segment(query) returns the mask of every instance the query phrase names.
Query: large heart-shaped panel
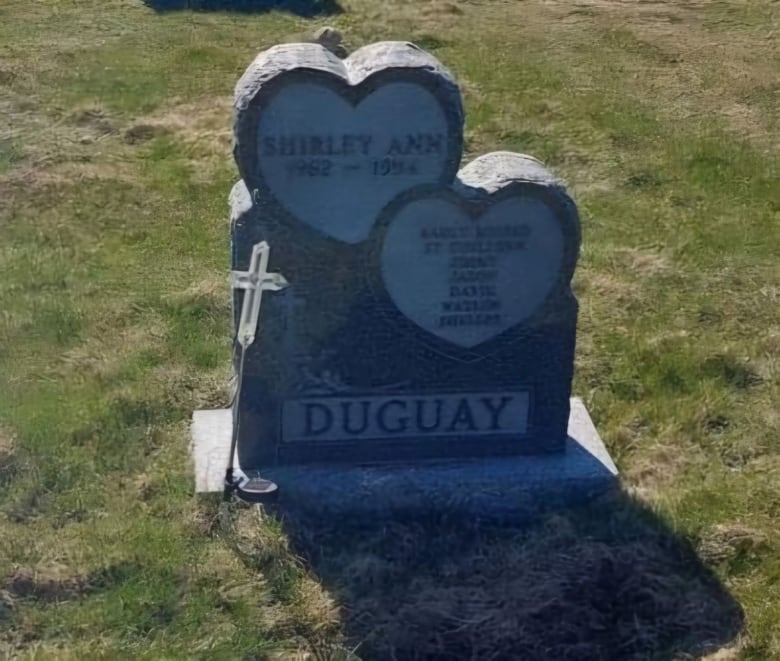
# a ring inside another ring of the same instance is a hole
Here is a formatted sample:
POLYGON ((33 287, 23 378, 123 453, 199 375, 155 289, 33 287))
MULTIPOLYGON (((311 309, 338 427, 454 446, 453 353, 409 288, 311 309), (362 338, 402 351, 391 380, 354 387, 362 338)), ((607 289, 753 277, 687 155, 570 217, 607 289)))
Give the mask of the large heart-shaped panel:
POLYGON ((579 245, 579 226, 574 206, 560 187, 543 178, 544 168, 522 155, 491 154, 466 167, 454 189, 420 189, 409 193, 390 207, 383 222, 384 230, 379 259, 384 288, 397 309, 415 324, 437 338, 462 349, 470 349, 486 343, 538 314, 554 293, 567 293, 579 245), (521 181, 520 174, 502 179, 491 166, 501 165, 506 175, 508 165, 529 178, 521 181), (484 184, 476 189, 465 184, 464 180, 484 184))
POLYGON ((407 43, 388 42, 365 47, 343 62, 317 44, 298 44, 275 47, 260 56, 240 81, 236 93, 236 155, 240 171, 250 189, 257 189, 261 200, 273 199, 296 219, 330 237, 350 244, 366 240, 381 209, 399 194, 418 185, 428 183, 449 184, 457 170, 461 154, 463 113, 459 91, 450 74, 429 54, 407 43))

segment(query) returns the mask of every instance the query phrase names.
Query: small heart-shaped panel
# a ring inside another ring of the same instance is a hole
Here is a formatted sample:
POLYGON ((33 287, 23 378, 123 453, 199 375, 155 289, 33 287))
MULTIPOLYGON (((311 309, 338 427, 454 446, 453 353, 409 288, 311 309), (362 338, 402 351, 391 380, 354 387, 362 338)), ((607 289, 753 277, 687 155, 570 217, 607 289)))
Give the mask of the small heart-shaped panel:
POLYGON ((536 161, 518 154, 498 153, 485 155, 462 170, 457 184, 450 189, 428 187, 412 191, 390 206, 383 222, 384 230, 380 253, 381 275, 386 291, 398 310, 415 324, 437 338, 463 349, 472 349, 535 317, 555 294, 568 294, 579 245, 579 224, 574 204, 550 174, 536 161))
POLYGON ((457 170, 462 150, 463 109, 459 90, 450 73, 431 55, 408 43, 387 41, 362 48, 343 62, 319 44, 290 44, 275 47, 259 55, 236 87, 236 157, 239 169, 250 190, 258 189, 261 199, 273 198, 295 219, 341 242, 357 243, 367 238, 381 209, 402 192, 424 183, 450 184, 457 170))

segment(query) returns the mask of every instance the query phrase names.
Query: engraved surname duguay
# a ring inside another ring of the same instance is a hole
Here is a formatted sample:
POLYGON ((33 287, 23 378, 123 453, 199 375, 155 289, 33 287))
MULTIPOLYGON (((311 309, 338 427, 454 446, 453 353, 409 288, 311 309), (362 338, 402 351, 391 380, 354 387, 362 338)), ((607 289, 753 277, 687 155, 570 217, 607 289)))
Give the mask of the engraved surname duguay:
POLYGON ((458 393, 427 395, 399 394, 385 396, 347 397, 323 397, 286 400, 283 407, 283 441, 343 441, 353 439, 370 440, 436 437, 513 435, 519 437, 526 432, 529 407, 529 393, 525 391, 510 392, 458 393))

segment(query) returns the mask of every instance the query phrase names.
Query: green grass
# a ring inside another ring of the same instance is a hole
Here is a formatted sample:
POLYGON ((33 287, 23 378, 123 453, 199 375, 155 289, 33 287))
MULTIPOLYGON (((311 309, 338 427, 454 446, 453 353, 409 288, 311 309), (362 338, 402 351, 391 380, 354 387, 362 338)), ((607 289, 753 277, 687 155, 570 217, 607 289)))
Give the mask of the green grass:
POLYGON ((648 3, 524 3, 344 0, 344 13, 308 21, 282 12, 251 14, 182 11, 156 14, 138 0, 10 1, 0 10, 0 142, 0 657, 54 658, 334 658, 410 658, 599 658, 688 658, 725 646, 727 659, 780 659, 780 432, 778 372, 780 349, 780 157, 777 139, 780 59, 778 9, 774 2, 648 3), (350 531, 255 521, 248 510, 221 511, 217 500, 193 496, 187 424, 193 409, 226 406, 230 373, 227 195, 237 175, 230 153, 230 97, 234 83, 259 49, 309 32, 328 21, 344 31, 350 49, 377 39, 416 39, 455 71, 465 91, 467 156, 507 148, 540 157, 568 182, 581 210, 584 241, 575 283, 580 303, 575 393, 584 397, 621 471, 626 495, 576 512, 549 515, 529 529, 496 530, 447 522, 404 522, 350 531))

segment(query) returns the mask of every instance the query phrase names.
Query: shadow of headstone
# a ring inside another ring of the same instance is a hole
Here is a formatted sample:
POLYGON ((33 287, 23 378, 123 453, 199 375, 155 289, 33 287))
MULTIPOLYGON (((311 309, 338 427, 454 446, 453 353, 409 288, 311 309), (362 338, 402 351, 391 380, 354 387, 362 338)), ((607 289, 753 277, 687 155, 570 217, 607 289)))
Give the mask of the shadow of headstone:
POLYGON ((350 526, 346 521, 311 521, 284 519, 293 546, 340 604, 345 633, 360 659, 502 659, 609 660, 670 659, 702 654, 732 642, 742 628, 743 614, 740 606, 695 553, 689 543, 674 535, 659 517, 625 494, 612 495, 580 508, 544 515, 539 522, 521 527, 493 526, 439 516, 425 520, 409 517, 350 526))
POLYGON ((144 0, 145 4, 158 12, 162 12, 182 10, 205 11, 227 11, 245 13, 262 13, 272 11, 283 11, 303 17, 323 16, 341 13, 342 9, 337 0, 144 0))

